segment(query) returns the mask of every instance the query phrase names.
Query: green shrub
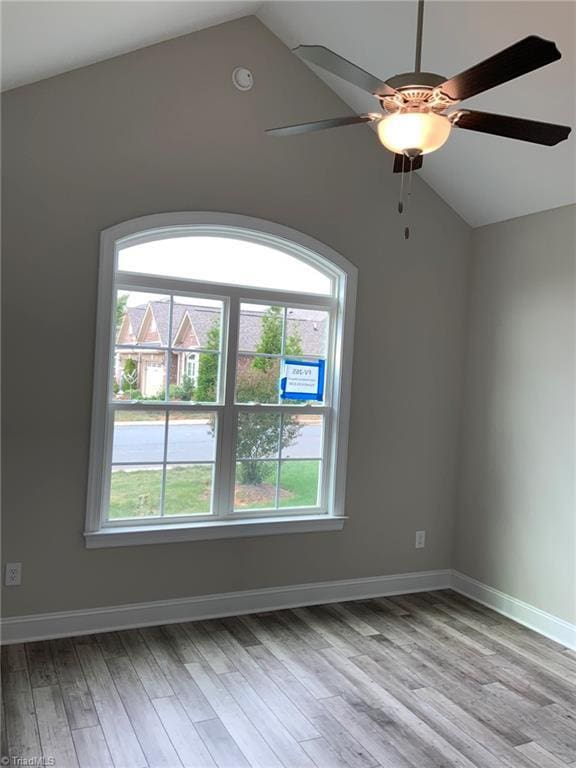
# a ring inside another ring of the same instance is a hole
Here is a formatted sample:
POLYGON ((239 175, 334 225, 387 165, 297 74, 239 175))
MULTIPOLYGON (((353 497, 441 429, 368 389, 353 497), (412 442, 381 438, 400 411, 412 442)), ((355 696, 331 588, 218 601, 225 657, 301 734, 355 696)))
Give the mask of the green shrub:
MULTIPOLYGON (((214 402, 216 399, 216 393, 219 361, 217 355, 209 354, 200 354, 197 385, 195 397, 198 402, 214 402)), ((206 349, 218 350, 220 346, 220 334, 218 321, 214 321, 208 332, 206 342, 206 349)))
MULTIPOLYGON (((194 398, 195 389, 192 380, 188 375, 184 375, 180 385, 171 384, 169 388, 169 396, 170 400, 192 401, 194 398)), ((161 398, 163 400, 163 393, 161 398)))
POLYGON ((138 375, 138 367, 136 361, 129 357, 124 363, 121 383, 121 387, 124 392, 128 394, 131 399, 134 399, 134 392, 137 391, 138 375))

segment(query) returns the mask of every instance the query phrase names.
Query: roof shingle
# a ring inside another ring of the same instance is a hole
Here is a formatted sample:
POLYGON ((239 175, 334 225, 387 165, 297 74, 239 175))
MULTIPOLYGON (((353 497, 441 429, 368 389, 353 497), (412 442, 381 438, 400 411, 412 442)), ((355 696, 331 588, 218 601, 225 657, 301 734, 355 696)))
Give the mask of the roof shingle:
MULTIPOLYGON (((303 355, 325 356, 327 324, 327 313, 322 311, 294 308, 287 311, 287 337, 294 335, 299 337, 303 355)), ((174 301, 172 324, 174 337, 187 313, 201 347, 207 347, 208 333, 212 326, 221 323, 221 313, 218 308, 209 306, 185 304, 174 301)), ((134 336, 132 342, 136 344, 148 306, 150 306, 157 326, 159 346, 169 346, 169 299, 150 302, 139 306, 128 306, 126 310, 134 336)), ((255 351, 260 340, 265 309, 259 310, 252 308, 241 310, 239 349, 245 351, 255 351)))

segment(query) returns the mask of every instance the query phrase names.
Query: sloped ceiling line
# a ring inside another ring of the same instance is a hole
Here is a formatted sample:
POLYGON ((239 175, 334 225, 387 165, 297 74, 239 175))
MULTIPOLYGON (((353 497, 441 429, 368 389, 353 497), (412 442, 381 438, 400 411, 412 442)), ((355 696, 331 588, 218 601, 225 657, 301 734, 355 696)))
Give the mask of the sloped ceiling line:
MULTIPOLYGON (((15 1, 2 2, 2 88, 10 88, 39 80, 145 46, 248 15, 254 14, 290 48, 301 43, 326 45, 384 80, 413 67, 416 20, 416 1, 308 0, 273 0, 267 3, 217 0, 107 3, 88 0, 83 2, 15 1)), ((556 41, 563 57, 560 61, 465 102, 470 108, 576 126, 575 52, 576 3, 551 0, 467 1, 428 0, 425 15, 422 69, 449 76, 464 69, 531 33, 556 41)), ((473 227, 576 202, 576 130, 563 144, 550 148, 479 134, 454 131, 445 147, 428 157, 421 175, 439 195, 473 227)), ((319 69, 315 73, 357 113, 374 111, 379 106, 373 97, 319 69)), ((322 133, 282 139, 286 141, 323 141, 322 133)), ((306 120, 307 115, 297 114, 293 122, 306 120)))

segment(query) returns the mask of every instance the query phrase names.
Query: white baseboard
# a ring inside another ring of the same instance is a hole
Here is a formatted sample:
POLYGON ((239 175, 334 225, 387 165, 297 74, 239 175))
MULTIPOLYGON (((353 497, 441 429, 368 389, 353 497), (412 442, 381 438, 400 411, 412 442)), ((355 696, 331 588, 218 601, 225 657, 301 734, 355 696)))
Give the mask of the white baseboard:
POLYGON ((473 579, 457 571, 437 570, 340 581, 326 582, 219 594, 188 598, 55 613, 41 614, 4 619, 0 631, 2 644, 31 641, 178 622, 214 618, 309 605, 450 588, 569 648, 576 649, 576 626, 560 619, 533 606, 473 579))
POLYGON ((553 640, 566 647, 576 650, 576 625, 567 622, 529 604, 469 577, 457 571, 453 571, 451 583, 452 589, 541 634, 553 640))
POLYGON ((438 570, 341 581, 336 581, 220 594, 197 597, 55 613, 30 615, 5 619, 2 623, 1 638, 4 644, 39 640, 177 622, 213 618, 308 605, 434 590, 449 588, 451 581, 451 570, 438 570))

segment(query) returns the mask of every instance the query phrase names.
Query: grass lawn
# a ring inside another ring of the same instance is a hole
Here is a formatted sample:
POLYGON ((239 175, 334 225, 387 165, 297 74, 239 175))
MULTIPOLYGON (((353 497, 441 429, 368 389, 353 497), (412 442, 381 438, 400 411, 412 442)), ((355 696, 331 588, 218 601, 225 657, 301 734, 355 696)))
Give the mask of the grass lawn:
MULTIPOLYGON (((159 514, 162 472, 160 468, 129 471, 116 471, 112 473, 110 508, 110 519, 116 519, 130 517, 147 517, 159 514)), ((165 515, 209 514, 210 510, 210 493, 212 481, 212 467, 203 465, 173 467, 166 472, 165 515)))
POLYGON ((285 507, 315 506, 317 502, 320 462, 303 460, 282 463, 280 475, 280 492, 279 507, 285 507), (288 491, 285 497, 282 491, 288 491))
MULTIPOLYGON (((112 473, 110 507, 110 519, 117 519, 159 515, 162 473, 160 469, 139 469, 130 471, 116 471, 112 473)), ((204 465, 172 467, 166 473, 165 515, 209 514, 210 504, 212 478, 212 467, 204 465)), ((312 506, 316 504, 320 462, 303 460, 284 463, 281 468, 280 508, 312 506)), ((269 499, 274 498, 275 469, 272 465, 270 474, 261 486, 250 486, 240 485, 236 487, 236 510, 270 508, 269 499)))
MULTIPOLYGON (((320 462, 313 460, 299 460, 282 463, 280 471, 280 483, 279 508, 300 507, 314 507, 317 503, 320 462)), ((276 462, 265 462, 269 470, 265 476, 262 485, 236 485, 235 510, 261 509, 274 507, 276 476, 276 462)))
MULTIPOLYGON (((150 411, 140 410, 136 411, 124 410, 116 410, 115 415, 115 423, 122 422, 132 422, 130 423, 144 422, 148 423, 153 422, 160 424, 164 424, 165 420, 165 413, 158 411, 150 411)), ((181 410, 170 411, 170 420, 193 420, 203 424, 214 419, 213 413, 181 410)))

